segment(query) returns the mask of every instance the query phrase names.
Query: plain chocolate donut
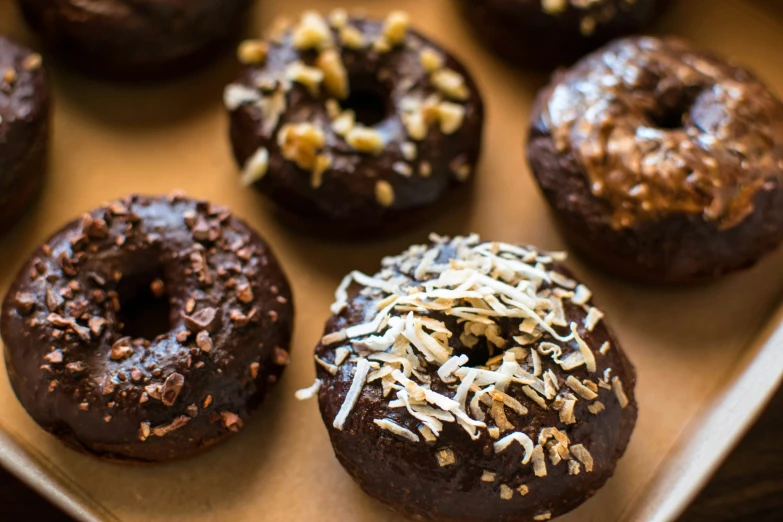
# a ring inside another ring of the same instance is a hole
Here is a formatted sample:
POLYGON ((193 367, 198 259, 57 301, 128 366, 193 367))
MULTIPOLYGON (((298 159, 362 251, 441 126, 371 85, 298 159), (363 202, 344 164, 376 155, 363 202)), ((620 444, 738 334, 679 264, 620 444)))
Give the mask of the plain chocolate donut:
POLYGON ((289 283, 269 248, 257 234, 223 207, 174 195, 168 198, 131 196, 99 208, 65 226, 33 254, 10 287, 3 304, 1 326, 6 365, 13 390, 31 417, 43 428, 73 448, 103 458, 126 462, 154 462, 191 456, 239 430, 265 398, 287 364, 293 312, 289 283))
POLYGON ((477 236, 433 239, 431 244, 414 246, 400 256, 383 259, 382 270, 371 277, 353 272, 339 288, 324 335, 316 350, 317 384, 298 396, 318 395, 321 412, 338 460, 366 493, 413 520, 511 522, 549 519, 570 511, 593 495, 611 476, 628 443, 636 421, 635 372, 593 302, 590 291, 576 281, 559 265, 560 255, 539 252, 530 247, 480 241, 477 236))
POLYGON ((549 69, 557 65, 568 64, 614 38, 642 31, 653 22, 669 3, 667 0, 458 0, 467 22, 477 36, 500 56, 515 64, 529 67, 549 69))
POLYGON ((275 26, 266 41, 245 41, 239 48, 239 59, 245 64, 236 82, 226 87, 225 102, 230 114, 230 136, 236 161, 243 167, 243 181, 268 196, 286 216, 307 227, 334 236, 374 235, 399 231, 421 222, 471 177, 480 152, 484 109, 479 92, 464 67, 453 57, 419 33, 409 29, 407 14, 395 11, 385 21, 350 16, 339 9, 326 18, 315 12, 306 12, 295 26, 275 26))
POLYGON ((751 265, 783 241, 783 104, 749 72, 699 51, 677 38, 636 37, 617 41, 580 61, 570 70, 556 74, 551 84, 541 92, 532 114, 527 149, 530 166, 572 245, 585 257, 614 274, 649 283, 687 283, 708 279, 751 265))
POLYGON ((66 58, 76 67, 97 75, 127 81, 155 79, 174 75, 200 66, 225 43, 232 39, 240 26, 251 0, 112 0, 90 1, 64 0, 17 0, 26 19, 53 51, 66 58))
POLYGON ((0 35, 0 230, 6 229, 17 221, 38 195, 43 184, 45 175, 50 123, 50 97, 46 74, 42 66, 42 59, 40 55, 0 35))

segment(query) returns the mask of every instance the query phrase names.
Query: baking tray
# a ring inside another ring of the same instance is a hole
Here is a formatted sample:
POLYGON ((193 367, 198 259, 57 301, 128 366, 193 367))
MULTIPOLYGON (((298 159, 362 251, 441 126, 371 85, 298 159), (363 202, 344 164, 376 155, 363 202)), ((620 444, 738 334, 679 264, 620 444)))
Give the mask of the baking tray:
MULTIPOLYGON (((278 14, 294 16, 306 8, 359 7, 381 17, 391 9, 408 9, 415 23, 465 60, 485 94, 488 113, 484 152, 471 198, 455 201, 450 212, 405 235, 388 240, 358 243, 335 243, 296 233, 278 222, 262 197, 241 187, 229 150, 221 92, 235 71, 231 56, 195 75, 162 85, 122 86, 93 81, 52 65, 56 105, 50 173, 43 196, 18 226, 0 239, 0 289, 5 289, 28 253, 59 226, 102 202, 132 192, 167 193, 177 188, 228 205, 255 227, 272 243, 293 284, 297 312, 292 364, 270 399, 240 434, 198 458, 154 467, 121 467, 72 452, 38 428, 14 399, 4 370, 0 368, 0 463, 80 520, 165 521, 400 521, 399 517, 364 495, 335 461, 315 402, 296 402, 293 391, 311 384, 314 374, 312 356, 338 282, 349 269, 374 271, 383 255, 399 252, 411 243, 424 241, 431 230, 447 235, 475 231, 491 239, 533 243, 550 250, 564 247, 524 162, 523 139, 530 103, 547 78, 507 67, 476 43, 463 25, 453 3, 447 0, 350 1, 262 0, 252 14, 249 34, 256 34, 278 14)), ((661 290, 622 283, 570 259, 571 266, 594 290, 638 370, 640 415, 632 441, 613 478, 593 499, 559 521, 670 521, 683 509, 738 440, 779 384, 783 368, 783 252, 779 250, 753 269, 701 287, 661 290)), ((783 90, 783 24, 760 0, 681 0, 669 12, 661 27, 747 65, 780 94, 783 90)), ((0 1, 0 30, 35 45, 10 1, 0 1)))

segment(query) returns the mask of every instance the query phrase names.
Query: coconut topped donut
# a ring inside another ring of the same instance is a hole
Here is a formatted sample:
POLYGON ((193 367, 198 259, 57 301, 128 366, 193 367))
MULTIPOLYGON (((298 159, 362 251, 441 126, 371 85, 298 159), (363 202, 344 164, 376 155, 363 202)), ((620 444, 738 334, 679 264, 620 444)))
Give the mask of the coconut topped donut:
POLYGON ((783 104, 762 84, 746 71, 697 51, 680 39, 641 37, 617 41, 582 61, 572 69, 556 78, 549 96, 543 99, 533 136, 543 133, 551 134, 558 151, 571 154, 587 176, 592 194, 606 202, 612 213, 612 223, 616 228, 629 227, 642 220, 654 220, 676 213, 695 214, 716 223, 719 228, 731 228, 742 222, 754 209, 754 198, 757 192, 771 190, 783 184, 783 104))
POLYGON ((237 54, 244 66, 237 80, 225 89, 225 104, 231 115, 231 139, 236 159, 243 169, 242 180, 266 194, 289 214, 339 234, 400 229, 419 221, 450 191, 470 178, 479 155, 484 108, 476 87, 461 63, 420 33, 410 29, 407 14, 396 11, 383 20, 349 16, 344 10, 335 10, 327 17, 307 11, 295 25, 276 24, 267 41, 254 40, 243 42, 237 54))
POLYGON ((239 430, 266 395, 288 362, 288 347, 292 325, 292 302, 287 280, 268 247, 247 225, 220 206, 175 195, 168 198, 130 196, 97 209, 61 229, 29 259, 11 286, 3 304, 1 326, 6 363, 12 387, 25 409, 43 428, 78 450, 113 460, 151 462, 189 456, 239 430))
POLYGON ((544 520, 571 510, 592 495, 610 477, 630 438, 638 410, 634 399, 635 371, 604 323, 604 314, 592 304, 592 292, 576 281, 558 264, 562 255, 542 253, 530 247, 480 241, 477 236, 448 238, 432 237, 432 244, 415 246, 399 256, 384 259, 382 271, 371 277, 354 271, 339 286, 332 316, 316 352, 318 378, 313 388, 300 392, 300 398, 318 392, 322 414, 338 459, 365 491, 398 511, 417 520, 544 520))

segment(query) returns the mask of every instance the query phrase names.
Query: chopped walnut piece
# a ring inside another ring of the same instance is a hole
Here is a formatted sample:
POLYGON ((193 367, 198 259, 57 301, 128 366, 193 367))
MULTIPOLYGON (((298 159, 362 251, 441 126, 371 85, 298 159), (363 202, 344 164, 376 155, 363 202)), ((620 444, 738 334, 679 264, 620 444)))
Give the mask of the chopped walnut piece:
POLYGON ((451 99, 459 101, 466 101, 469 97, 469 92, 463 76, 457 72, 451 69, 444 68, 434 72, 431 77, 433 85, 444 95, 451 99))
POLYGON ((441 54, 431 48, 425 48, 420 53, 420 61, 425 70, 429 73, 433 73, 437 70, 443 67, 444 60, 441 54))
POLYGON ((345 138, 347 144, 358 151, 378 155, 384 150, 385 144, 381 133, 374 129, 359 125, 355 125, 348 133, 345 138))
POLYGON ((410 23, 410 17, 406 12, 400 11, 392 11, 387 17, 384 23, 383 30, 383 35, 386 42, 387 42, 392 46, 400 45, 404 40, 410 23))
POLYGON ((315 11, 308 11, 303 14, 298 25, 293 29, 292 38, 293 46, 298 50, 318 49, 327 46, 331 41, 331 31, 328 24, 321 14, 315 11))
POLYGON ((241 63, 249 65, 257 65, 265 62, 268 52, 268 45, 266 42, 259 40, 245 40, 238 46, 237 55, 238 59, 241 63))
POLYGON ((249 283, 243 283, 238 285, 236 291, 238 300, 244 303, 249 303, 253 300, 254 296, 251 288, 249 283))
POLYGON ((358 50, 364 47, 366 43, 363 33, 355 27, 351 26, 346 26, 340 29, 339 34, 340 43, 346 48, 354 50, 358 50))
POLYGON ((131 345, 131 341, 132 341, 130 337, 123 337, 116 341, 112 346, 110 352, 110 359, 116 361, 122 360, 129 357, 133 355, 134 351, 131 345))
POLYGON ((465 117, 465 109, 463 106, 449 102, 441 102, 437 107, 441 131, 447 135, 453 134, 461 128, 465 117))
POLYGON ((349 93, 349 86, 348 75, 340 55, 335 49, 328 49, 321 52, 316 61, 316 65, 323 73, 323 82, 328 92, 332 95, 339 99, 344 99, 348 97, 349 93))
POLYGON ((139 436, 139 440, 143 442, 144 441, 149 437, 151 432, 150 423, 148 422, 141 422, 140 425, 139 436))
POLYGON ((186 409, 186 413, 189 417, 194 418, 198 415, 198 406, 195 404, 190 404, 186 409))
POLYGON ((188 416, 181 415, 174 419, 170 424, 157 427, 151 429, 151 435, 159 437, 162 437, 173 431, 177 430, 187 424, 191 420, 188 416))
POLYGON ((336 8, 331 11, 328 16, 328 19, 331 26, 338 29, 345 27, 349 20, 349 16, 348 12, 344 9, 340 8, 336 8))
POLYGON ((284 349, 279 347, 275 347, 274 361, 276 365, 281 366, 287 366, 290 362, 290 356, 288 352, 284 349))
POLYGON ((242 169, 242 174, 240 180, 241 185, 245 186, 249 186, 263 178, 266 174, 268 170, 269 158, 269 154, 267 149, 261 146, 254 154, 247 159, 242 169))
POLYGON ((22 62, 22 68, 26 71, 34 71, 40 69, 42 65, 42 56, 37 53, 32 53, 26 56, 22 62))
POLYGON ((551 518, 551 513, 547 511, 539 514, 533 517, 533 521, 541 522, 552 519, 551 518))
POLYGON ((62 351, 58 349, 51 352, 44 356, 44 359, 48 362, 52 364, 59 364, 63 362, 63 355, 62 351))
POLYGON ((182 317, 188 330, 194 333, 205 330, 212 332, 218 324, 216 308, 206 307, 190 315, 182 314, 182 317))
POLYGON ((35 305, 35 298, 29 293, 18 292, 15 296, 16 306, 18 311, 23 314, 29 314, 34 309, 35 305))
POLYGON ((260 365, 258 362, 255 362, 251 363, 249 368, 250 372, 250 375, 252 379, 256 379, 258 375, 260 365))
POLYGON ((568 0, 541 0, 541 5, 542 11, 548 14, 553 15, 557 15, 563 12, 567 9, 568 5, 568 0))
POLYGON ((320 86, 324 79, 324 72, 318 68, 305 65, 302 61, 297 61, 289 65, 286 70, 286 75, 289 79, 306 87, 312 96, 318 96, 320 90, 320 86))
POLYGON ((376 181, 375 190, 375 196, 376 200, 381 206, 386 207, 392 206, 395 200, 395 195, 394 190, 391 184, 383 180, 376 181))
POLYGON ((287 159, 295 162, 299 168, 309 171, 314 167, 318 151, 324 147, 326 139, 322 130, 311 123, 295 123, 293 124, 287 124, 282 127, 278 135, 278 143, 281 148, 283 156, 287 159))

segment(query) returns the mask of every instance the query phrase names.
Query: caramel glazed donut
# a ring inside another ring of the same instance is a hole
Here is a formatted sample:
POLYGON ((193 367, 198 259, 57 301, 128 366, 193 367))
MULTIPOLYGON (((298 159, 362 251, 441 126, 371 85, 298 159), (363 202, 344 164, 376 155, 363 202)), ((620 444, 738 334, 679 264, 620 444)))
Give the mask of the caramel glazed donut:
POLYGON ((332 316, 316 349, 317 380, 311 388, 297 392, 300 400, 318 394, 321 413, 338 460, 367 493, 414 520, 511 522, 547 520, 573 509, 595 493, 612 474, 630 439, 638 412, 634 396, 635 371, 604 322, 604 314, 592 304, 591 292, 568 275, 558 262, 564 257, 510 244, 481 242, 477 236, 449 239, 433 236, 429 245, 414 246, 400 256, 383 259, 382 270, 372 277, 354 271, 338 288, 332 316))
POLYGON ((287 364, 293 312, 287 279, 267 245, 247 225, 219 206, 174 195, 169 198, 130 196, 95 210, 61 229, 31 257, 12 284, 3 304, 1 328, 6 365, 12 387, 23 406, 39 425, 73 448, 100 457, 123 462, 151 462, 190 456, 238 431, 267 394, 287 364), (151 335, 144 331, 151 323, 160 328, 151 335))
POLYGON ((656 283, 688 283, 707 279, 751 265, 783 241, 783 104, 749 72, 698 51, 677 38, 636 37, 616 41, 555 76, 551 84, 541 92, 532 113, 527 152, 530 165, 544 193, 574 247, 589 260, 615 274, 637 280, 656 283))
POLYGON ((43 68, 41 56, 0 35, 0 231, 12 226, 30 206, 39 193, 44 181, 50 128, 50 96, 46 73, 43 68))
POLYGON ((335 10, 326 18, 315 12, 306 12, 296 26, 276 24, 267 41, 245 41, 238 50, 239 58, 245 65, 238 79, 225 90, 225 104, 230 113, 230 135, 236 160, 243 166, 242 182, 269 196, 290 219, 310 227, 319 225, 331 234, 352 235, 398 231, 417 223, 435 211, 436 204, 470 177, 480 153, 484 108, 479 92, 462 64, 419 33, 409 29, 408 14, 393 11, 384 21, 349 16, 344 10, 335 10))

